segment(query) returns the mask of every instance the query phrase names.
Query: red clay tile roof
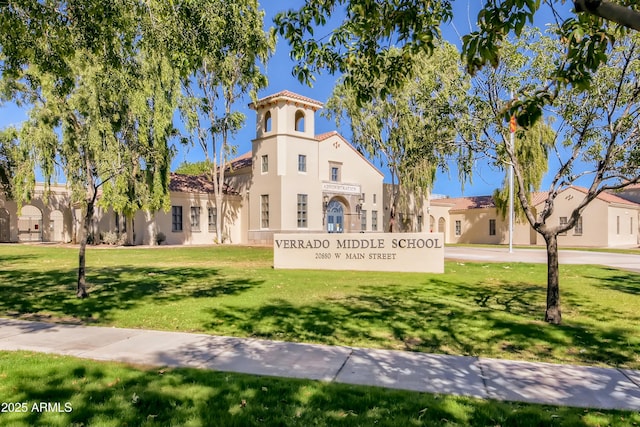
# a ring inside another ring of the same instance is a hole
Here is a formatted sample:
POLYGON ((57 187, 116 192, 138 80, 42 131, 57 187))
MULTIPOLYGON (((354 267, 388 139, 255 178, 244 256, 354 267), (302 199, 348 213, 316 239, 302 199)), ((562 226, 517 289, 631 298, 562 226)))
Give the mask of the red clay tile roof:
POLYGON ((320 134, 315 136, 315 139, 319 141, 322 141, 329 138, 330 137, 335 135, 339 135, 340 134, 336 131, 334 130, 332 131, 320 134))
MULTIPOLYGON (((638 206, 638 204, 636 203, 618 196, 607 192, 601 192, 597 198, 608 203, 623 204, 633 206, 638 206)), ((579 191, 587 195, 588 189, 583 187, 574 186, 568 187, 579 191)))
POLYGON ((442 201, 446 200, 447 203, 453 203, 452 210, 478 209, 483 208, 489 208, 496 207, 492 196, 476 196, 474 197, 466 197, 446 199, 440 200, 442 201))
MULTIPOLYGON (((214 193, 213 182, 203 175, 196 176, 173 173, 171 173, 170 179, 169 190, 174 192, 197 193, 214 193)), ((235 195, 239 194, 237 190, 225 183, 223 187, 223 194, 231 195, 235 195)))
POLYGON ((250 151, 245 153, 240 156, 235 158, 230 161, 232 170, 235 170, 247 167, 250 167, 252 164, 252 152, 250 151))
POLYGON ((256 105, 261 105, 269 102, 278 98, 286 98, 292 101, 297 101, 312 105, 317 108, 323 108, 323 103, 319 101, 303 96, 287 90, 284 90, 279 92, 260 99, 255 103, 250 103, 249 106, 254 109, 256 105))
POLYGON ((535 192, 531 194, 531 206, 536 206, 542 203, 544 203, 547 198, 548 194, 548 192, 535 192))

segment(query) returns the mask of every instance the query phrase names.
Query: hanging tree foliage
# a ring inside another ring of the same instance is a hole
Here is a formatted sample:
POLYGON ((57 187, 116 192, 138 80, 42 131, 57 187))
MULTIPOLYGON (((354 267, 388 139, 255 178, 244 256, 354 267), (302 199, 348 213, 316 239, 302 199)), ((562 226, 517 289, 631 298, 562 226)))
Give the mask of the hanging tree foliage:
MULTIPOLYGON (((346 75, 340 80, 326 106, 325 115, 336 118, 339 126, 346 121, 351 130, 352 140, 357 149, 371 158, 379 160, 391 173, 393 193, 390 209, 392 220, 398 209, 405 211, 409 206, 408 194, 414 194, 415 208, 420 209, 419 203, 431 188, 438 167, 446 168, 446 157, 454 152, 457 121, 467 108, 466 99, 469 81, 462 73, 458 52, 453 45, 439 42, 431 56, 417 52, 410 68, 406 69, 402 85, 388 89, 386 94, 364 101, 358 97, 358 90, 353 87, 354 81, 359 85, 365 84, 360 73, 363 67, 357 63, 351 64, 346 75)), ((367 82, 375 92, 386 83, 386 75, 380 75, 377 79, 367 82)), ((386 53, 386 63, 395 63, 402 54, 399 50, 391 50, 386 53)))
MULTIPOLYGON (((0 10, 0 40, 3 96, 29 109, 29 118, 22 126, 18 139, 22 151, 30 153, 29 159, 40 167, 47 183, 54 179, 58 170, 63 173, 72 192, 74 201, 84 208, 79 256, 77 297, 87 297, 85 265, 86 246, 98 197, 102 190, 101 204, 129 213, 136 207, 158 209, 167 205, 170 153, 167 142, 173 131, 172 117, 176 101, 178 66, 164 59, 169 51, 162 31, 157 31, 165 17, 149 13, 154 1, 138 2, 126 0, 102 1, 82 0, 32 2, 13 0, 0 10)), ((18 186, 28 186, 34 183, 34 170, 23 170, 15 175, 18 186)), ((29 191, 23 191, 19 194, 26 200, 29 191)))

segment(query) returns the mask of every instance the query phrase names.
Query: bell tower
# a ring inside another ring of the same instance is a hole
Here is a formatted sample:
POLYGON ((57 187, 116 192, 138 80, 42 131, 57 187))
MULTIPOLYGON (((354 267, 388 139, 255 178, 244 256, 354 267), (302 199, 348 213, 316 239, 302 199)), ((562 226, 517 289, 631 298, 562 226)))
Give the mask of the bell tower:
POLYGON ((310 138, 314 138, 315 132, 315 112, 324 106, 318 101, 285 90, 261 99, 254 103, 249 104, 249 108, 256 110, 256 139, 265 138, 277 134, 285 134, 310 138))
POLYGON ((321 230, 321 220, 317 213, 321 211, 321 191, 319 183, 318 154, 319 141, 315 136, 315 112, 324 106, 321 102, 287 91, 282 91, 249 104, 250 108, 256 111, 256 137, 252 141, 252 175, 250 211, 255 213, 249 220, 250 241, 270 241, 274 233, 312 229, 321 230))

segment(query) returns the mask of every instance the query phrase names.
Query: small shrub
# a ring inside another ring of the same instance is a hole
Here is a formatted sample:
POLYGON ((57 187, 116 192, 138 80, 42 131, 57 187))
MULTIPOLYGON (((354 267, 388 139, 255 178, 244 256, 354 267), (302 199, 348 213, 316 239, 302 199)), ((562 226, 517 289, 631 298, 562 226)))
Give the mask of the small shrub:
POLYGON ((101 241, 103 244, 112 245, 119 245, 117 246, 123 245, 126 239, 126 235, 124 234, 120 235, 120 237, 117 233, 110 231, 101 234, 101 241))
POLYGON ((98 244, 98 240, 97 242, 95 236, 93 233, 89 233, 87 236, 87 244, 90 245, 94 245, 98 244))
POLYGON ((160 232, 158 232, 155 237, 156 242, 159 246, 160 245, 166 240, 166 236, 164 233, 160 232))

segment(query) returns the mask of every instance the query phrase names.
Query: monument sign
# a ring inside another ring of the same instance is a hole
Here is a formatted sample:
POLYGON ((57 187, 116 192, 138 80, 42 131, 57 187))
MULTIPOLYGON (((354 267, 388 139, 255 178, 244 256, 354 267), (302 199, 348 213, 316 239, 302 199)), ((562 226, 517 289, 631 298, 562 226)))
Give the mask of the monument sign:
POLYGON ((328 234, 274 234, 274 268, 289 269, 314 269, 406 272, 444 273, 444 233, 414 233, 328 234))

